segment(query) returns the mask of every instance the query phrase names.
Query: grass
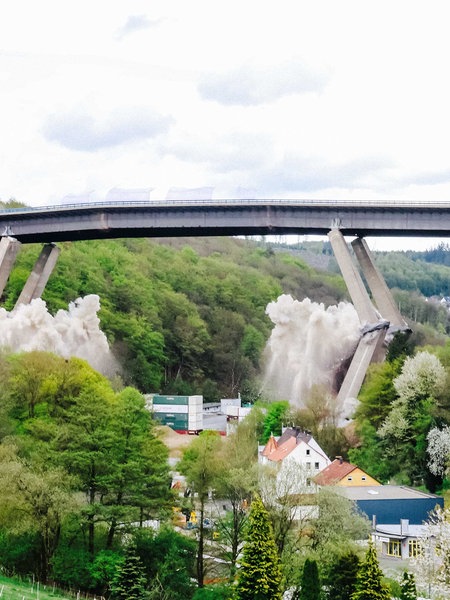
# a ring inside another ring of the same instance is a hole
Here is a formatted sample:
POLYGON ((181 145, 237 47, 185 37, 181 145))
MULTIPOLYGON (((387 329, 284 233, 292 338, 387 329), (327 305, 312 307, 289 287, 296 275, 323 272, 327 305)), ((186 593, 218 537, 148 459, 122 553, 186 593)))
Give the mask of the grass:
POLYGON ((20 581, 16 579, 0 576, 0 600, 73 600, 74 596, 65 595, 61 595, 60 589, 53 591, 53 587, 35 583, 20 581))

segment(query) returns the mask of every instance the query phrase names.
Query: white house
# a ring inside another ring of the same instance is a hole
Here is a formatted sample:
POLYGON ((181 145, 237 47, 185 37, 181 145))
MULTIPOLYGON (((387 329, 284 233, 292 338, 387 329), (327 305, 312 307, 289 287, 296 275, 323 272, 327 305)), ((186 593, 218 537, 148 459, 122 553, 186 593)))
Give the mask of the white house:
POLYGON ((272 435, 266 445, 259 451, 259 464, 275 467, 277 474, 277 487, 279 496, 311 493, 315 487, 313 477, 330 464, 330 460, 309 432, 305 432, 298 428, 289 427, 284 429, 282 435, 277 439, 272 435))
POLYGON ((303 431, 299 428, 289 427, 284 429, 282 434, 277 440, 273 435, 258 455, 260 464, 281 464, 287 460, 296 464, 301 465, 313 476, 328 466, 332 462, 314 439, 311 434, 303 431))

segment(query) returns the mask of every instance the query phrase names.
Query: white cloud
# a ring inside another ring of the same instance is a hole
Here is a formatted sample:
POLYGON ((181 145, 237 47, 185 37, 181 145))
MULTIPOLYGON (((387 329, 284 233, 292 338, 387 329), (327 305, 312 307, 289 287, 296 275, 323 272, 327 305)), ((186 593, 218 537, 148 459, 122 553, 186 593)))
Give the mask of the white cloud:
POLYGON ((47 140, 58 143, 63 146, 72 150, 93 152, 104 148, 111 147, 144 139, 150 139, 168 131, 173 119, 167 116, 163 116, 141 107, 123 107, 113 112, 108 118, 100 120, 95 118, 84 110, 75 110, 62 114, 48 116, 43 127, 43 133, 47 140))
POLYGON ((328 75, 323 72, 314 72, 299 61, 287 61, 287 62, 275 65, 259 67, 245 65, 224 73, 209 73, 203 76, 198 85, 200 95, 207 100, 214 100, 225 105, 236 105, 249 106, 273 102, 284 96, 313 92, 322 92, 328 80, 328 75))
POLYGON ((144 14, 140 14, 138 15, 130 15, 124 25, 117 30, 115 37, 120 40, 127 36, 136 32, 152 28, 157 26, 164 20, 160 19, 151 20, 144 14))

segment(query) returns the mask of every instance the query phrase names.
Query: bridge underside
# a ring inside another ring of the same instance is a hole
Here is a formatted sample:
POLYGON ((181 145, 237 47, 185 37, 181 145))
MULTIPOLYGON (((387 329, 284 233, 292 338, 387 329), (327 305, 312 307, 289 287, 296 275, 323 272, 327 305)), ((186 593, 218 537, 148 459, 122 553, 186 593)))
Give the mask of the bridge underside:
POLYGON ((148 237, 264 235, 312 234, 327 235, 332 226, 339 228, 344 235, 361 237, 374 236, 431 236, 448 237, 450 233, 450 204, 419 206, 353 203, 261 200, 255 201, 229 201, 202 203, 174 201, 170 203, 124 204, 65 206, 34 209, 16 209, 0 212, 0 235, 9 235, 24 243, 71 241, 89 239, 148 237))

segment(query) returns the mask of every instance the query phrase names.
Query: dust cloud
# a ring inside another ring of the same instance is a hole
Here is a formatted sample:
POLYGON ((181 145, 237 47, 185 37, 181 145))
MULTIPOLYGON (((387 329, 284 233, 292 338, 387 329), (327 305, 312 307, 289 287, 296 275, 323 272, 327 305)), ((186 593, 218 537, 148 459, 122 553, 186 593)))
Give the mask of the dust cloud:
POLYGON ((12 352, 40 350, 52 352, 65 358, 75 356, 86 360, 93 368, 106 375, 110 375, 117 370, 117 364, 110 351, 106 336, 100 329, 100 321, 97 314, 100 308, 100 298, 96 295, 88 295, 70 303, 67 310, 60 310, 53 316, 49 313, 45 302, 40 298, 32 300, 30 304, 21 304, 11 313, 0 307, 0 347, 12 352))
POLYGON ((313 302, 307 298, 302 301, 295 300, 289 295, 281 295, 276 301, 268 304, 266 311, 274 326, 266 348, 266 372, 264 388, 270 391, 274 398, 288 400, 293 407, 303 408, 313 385, 323 386, 331 392, 335 374, 345 360, 351 356, 360 338, 360 323, 356 312, 352 304, 342 302, 335 306, 331 306, 325 309, 324 305, 313 302))

